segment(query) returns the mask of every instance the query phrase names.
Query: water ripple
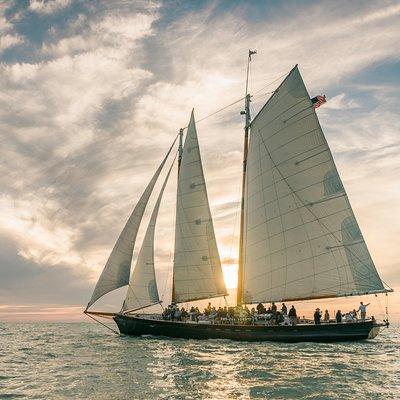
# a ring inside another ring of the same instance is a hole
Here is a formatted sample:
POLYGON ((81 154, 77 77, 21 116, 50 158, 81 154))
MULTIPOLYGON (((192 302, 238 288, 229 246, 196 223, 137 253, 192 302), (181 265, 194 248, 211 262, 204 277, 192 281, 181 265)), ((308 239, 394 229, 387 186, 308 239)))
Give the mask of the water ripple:
POLYGON ((99 400, 118 399, 258 399, 400 399, 400 329, 392 327, 373 341, 335 344, 315 344, 243 343, 220 340, 197 341, 169 340, 151 337, 145 338, 119 337, 104 331, 102 327, 94 324, 3 324, 0 334, 0 399, 94 399, 99 400))

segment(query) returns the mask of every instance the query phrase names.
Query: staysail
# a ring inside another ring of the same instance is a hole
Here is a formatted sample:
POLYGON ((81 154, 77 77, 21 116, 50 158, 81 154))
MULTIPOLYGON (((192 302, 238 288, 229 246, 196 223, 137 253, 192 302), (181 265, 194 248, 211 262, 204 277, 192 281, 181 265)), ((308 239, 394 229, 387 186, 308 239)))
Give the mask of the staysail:
POLYGON ((175 238, 175 249, 173 271, 173 302, 183 302, 227 295, 224 282, 209 203, 201 160, 199 146, 193 112, 192 113, 183 149, 178 179, 175 238))
POLYGON ((102 296, 129 283, 131 264, 134 246, 141 221, 147 204, 156 182, 173 147, 176 141, 176 138, 139 200, 117 240, 105 266, 97 283, 91 298, 87 306, 87 309, 102 296))
POLYGON ((151 216, 139 253, 135 267, 133 271, 125 300, 122 309, 124 311, 137 309, 156 304, 160 302, 156 279, 154 263, 154 240, 156 223, 161 202, 166 185, 172 169, 173 163, 170 168, 162 186, 151 216))
POLYGON ((377 272, 361 233, 304 83, 296 65, 251 123, 245 195, 243 286, 242 301, 248 303, 319 298, 385 292, 383 284, 377 272))

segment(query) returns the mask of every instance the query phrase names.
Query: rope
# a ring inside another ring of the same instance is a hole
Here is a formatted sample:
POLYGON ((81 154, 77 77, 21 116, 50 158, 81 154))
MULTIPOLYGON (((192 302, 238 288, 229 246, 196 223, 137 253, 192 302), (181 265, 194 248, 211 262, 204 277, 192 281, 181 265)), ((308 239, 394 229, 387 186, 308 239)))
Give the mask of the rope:
MULTIPOLYGON (((214 115, 236 104, 244 100, 246 98, 244 97, 241 98, 229 104, 228 105, 223 107, 212 113, 194 122, 198 123, 201 122, 214 115)), ((187 129, 188 126, 187 126, 184 128, 182 129, 187 129)))
MULTIPOLYGON (((207 115, 204 117, 194 122, 199 123, 230 107, 244 100, 246 98, 245 96, 223 107, 212 113, 207 115)), ((288 72, 286 72, 280 76, 258 90, 254 92, 252 96, 253 98, 257 98, 270 94, 274 93, 274 91, 269 92, 261 94, 257 96, 254 96, 259 93, 269 86, 270 86, 288 74, 288 72)), ((182 129, 186 129, 189 127, 187 126, 186 126, 182 129)))
POLYGON ((256 95, 257 94, 266 88, 279 80, 284 77, 289 73, 287 72, 285 72, 285 73, 278 77, 274 80, 269 83, 260 89, 253 93, 255 94, 252 95, 256 95))
POLYGON ((92 316, 90 314, 86 313, 84 314, 86 315, 90 318, 97 322, 111 331, 119 336, 120 334, 120 333, 103 323, 92 316))

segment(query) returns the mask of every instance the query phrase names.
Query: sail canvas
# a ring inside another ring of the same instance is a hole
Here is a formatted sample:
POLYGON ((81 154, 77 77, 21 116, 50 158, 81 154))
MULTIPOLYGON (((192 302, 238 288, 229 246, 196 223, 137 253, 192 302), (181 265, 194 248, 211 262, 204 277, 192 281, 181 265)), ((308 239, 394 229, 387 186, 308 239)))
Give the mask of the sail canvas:
POLYGON ((128 284, 129 283, 131 264, 135 242, 145 209, 158 178, 171 151, 175 143, 176 139, 175 140, 153 176, 139 200, 118 238, 116 243, 104 267, 87 307, 88 308, 96 302, 99 298, 112 291, 128 284))
POLYGON ((178 180, 175 239, 175 250, 173 270, 173 302, 183 302, 226 295, 226 292, 214 230, 202 165, 198 140, 193 111, 192 113, 183 149, 178 180))
POLYGON ((259 302, 332 297, 381 292, 385 291, 361 233, 309 96, 300 74, 296 66, 251 123, 245 195, 245 217, 243 282, 243 302, 259 302))
POLYGON ((168 181, 173 164, 172 164, 165 179, 154 207, 142 244, 132 275, 125 300, 122 308, 124 311, 137 309, 160 302, 156 279, 154 259, 154 243, 156 223, 164 191, 168 181))

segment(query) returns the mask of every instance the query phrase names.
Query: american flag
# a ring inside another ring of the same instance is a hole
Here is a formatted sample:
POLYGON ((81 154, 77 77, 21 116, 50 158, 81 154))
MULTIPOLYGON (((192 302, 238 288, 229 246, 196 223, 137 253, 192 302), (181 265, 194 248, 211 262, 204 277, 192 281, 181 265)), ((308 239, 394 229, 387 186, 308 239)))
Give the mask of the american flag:
POLYGON ((314 109, 318 108, 319 107, 325 103, 327 102, 325 95, 322 96, 320 95, 317 96, 311 99, 312 104, 314 109))

